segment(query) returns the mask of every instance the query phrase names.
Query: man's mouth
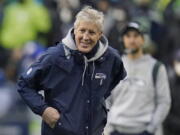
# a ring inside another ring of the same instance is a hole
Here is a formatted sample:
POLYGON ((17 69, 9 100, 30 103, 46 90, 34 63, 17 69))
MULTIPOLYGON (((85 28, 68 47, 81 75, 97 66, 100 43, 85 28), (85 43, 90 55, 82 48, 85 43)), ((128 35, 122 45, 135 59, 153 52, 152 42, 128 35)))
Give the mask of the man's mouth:
POLYGON ((135 43, 131 43, 130 46, 136 46, 136 44, 135 43))
POLYGON ((81 42, 80 45, 81 46, 84 48, 86 48, 90 46, 90 43, 87 43, 81 42))

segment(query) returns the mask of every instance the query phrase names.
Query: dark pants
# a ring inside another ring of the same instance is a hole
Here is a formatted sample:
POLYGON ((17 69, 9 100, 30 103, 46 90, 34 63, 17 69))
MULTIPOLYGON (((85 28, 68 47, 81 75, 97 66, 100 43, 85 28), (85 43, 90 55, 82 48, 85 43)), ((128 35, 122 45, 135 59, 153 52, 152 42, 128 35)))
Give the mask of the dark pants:
POLYGON ((121 133, 117 131, 115 131, 110 134, 112 135, 154 135, 150 133, 149 133, 145 131, 141 133, 135 134, 133 134, 121 133))

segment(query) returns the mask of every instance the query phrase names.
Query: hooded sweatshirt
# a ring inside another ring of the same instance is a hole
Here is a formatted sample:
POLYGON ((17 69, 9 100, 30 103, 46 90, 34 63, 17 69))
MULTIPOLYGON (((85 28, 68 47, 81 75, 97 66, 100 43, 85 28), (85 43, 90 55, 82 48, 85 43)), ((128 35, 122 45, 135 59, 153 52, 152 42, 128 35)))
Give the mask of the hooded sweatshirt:
POLYGON ((152 71, 156 60, 149 55, 144 55, 138 59, 132 60, 125 56, 122 57, 125 68, 127 72, 127 77, 116 86, 112 93, 111 99, 111 103, 112 103, 108 117, 109 124, 113 127, 112 128, 122 133, 140 133, 144 131, 149 131, 150 133, 154 133, 156 129, 160 126, 163 121, 168 113, 170 106, 170 93, 168 80, 166 72, 164 65, 161 65, 157 75, 156 87, 153 83, 152 71))

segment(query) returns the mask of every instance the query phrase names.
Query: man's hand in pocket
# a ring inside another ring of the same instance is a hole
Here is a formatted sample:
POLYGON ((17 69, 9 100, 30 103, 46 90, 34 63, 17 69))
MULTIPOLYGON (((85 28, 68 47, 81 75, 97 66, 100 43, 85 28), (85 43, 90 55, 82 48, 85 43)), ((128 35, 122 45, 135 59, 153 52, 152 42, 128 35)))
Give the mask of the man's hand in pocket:
POLYGON ((42 119, 52 128, 54 128, 56 124, 56 123, 60 117, 60 115, 57 109, 56 109, 52 107, 47 107, 43 113, 42 115, 42 119))

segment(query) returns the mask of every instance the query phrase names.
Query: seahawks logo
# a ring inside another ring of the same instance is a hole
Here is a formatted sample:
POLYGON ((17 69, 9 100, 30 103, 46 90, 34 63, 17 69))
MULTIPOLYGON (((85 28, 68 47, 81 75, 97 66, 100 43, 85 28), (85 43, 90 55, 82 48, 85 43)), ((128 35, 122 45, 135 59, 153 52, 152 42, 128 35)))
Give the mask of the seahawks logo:
POLYGON ((95 75, 95 79, 101 80, 100 81, 100 85, 104 84, 103 83, 103 80, 107 79, 106 78, 106 74, 102 73, 96 73, 95 75))

